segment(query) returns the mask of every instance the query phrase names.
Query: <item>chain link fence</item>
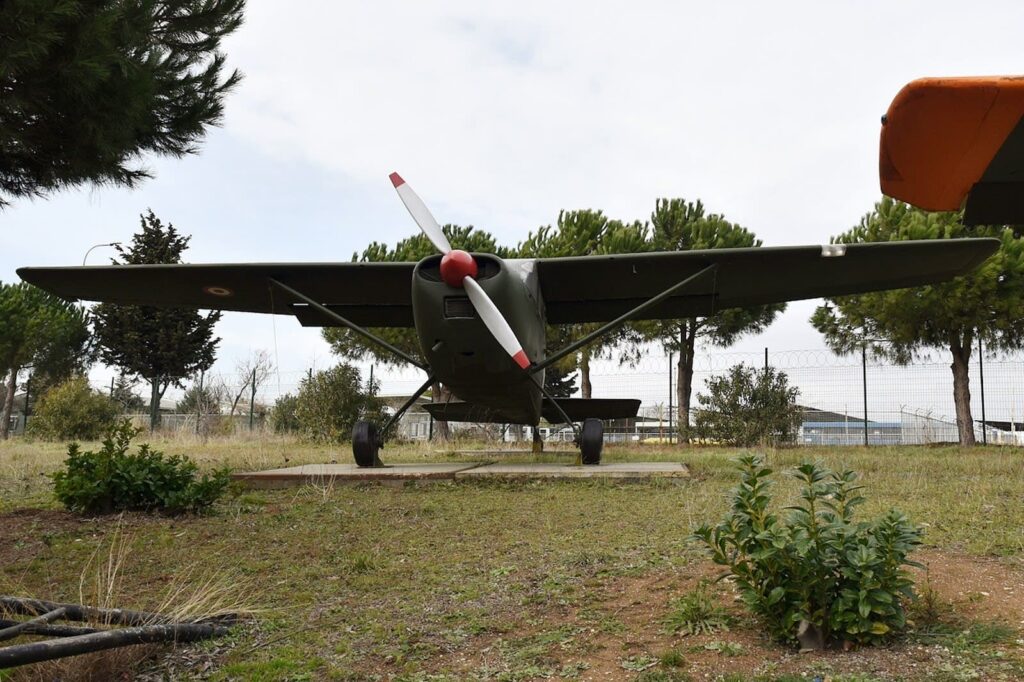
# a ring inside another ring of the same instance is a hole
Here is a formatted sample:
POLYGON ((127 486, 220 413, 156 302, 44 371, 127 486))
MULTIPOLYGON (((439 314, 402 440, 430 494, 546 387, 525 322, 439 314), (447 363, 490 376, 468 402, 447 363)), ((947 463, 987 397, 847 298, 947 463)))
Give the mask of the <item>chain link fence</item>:
MULTIPOLYGON (((797 442, 810 445, 886 445, 958 442, 950 360, 939 351, 903 366, 861 355, 838 356, 824 350, 767 350, 759 354, 711 350, 699 352, 695 360, 691 406, 697 408, 707 380, 741 363, 756 367, 770 366, 787 374, 790 384, 798 388, 803 418, 797 442)), ((652 350, 631 367, 609 360, 592 360, 593 398, 640 398, 641 406, 637 419, 606 423, 606 439, 611 442, 666 441, 677 439, 679 419, 678 372, 674 359, 652 350)), ((169 389, 161 405, 163 430, 181 433, 224 434, 268 430, 268 415, 277 397, 296 393, 311 370, 274 372, 253 393, 236 374, 205 374, 202 384, 223 396, 215 414, 184 413, 176 409, 184 391, 169 389), (230 402, 241 394, 232 414, 230 402)), ((980 356, 975 351, 970 364, 971 405, 978 442, 1024 446, 1024 353, 980 356)), ((424 379, 419 371, 364 365, 361 370, 366 381, 372 370, 381 397, 395 407, 418 388, 424 379)), ((530 431, 509 426, 451 424, 452 428, 479 437, 508 441, 530 438, 530 431)), ((410 440, 426 440, 435 432, 430 416, 414 407, 402 420, 399 434, 410 440)), ((574 433, 567 426, 542 424, 541 431, 545 439, 571 441, 574 433)), ((137 388, 141 404, 134 418, 141 427, 149 424, 144 401, 148 392, 142 383, 137 388)), ((11 425, 13 433, 21 433, 25 424, 24 414, 16 409, 11 425)), ((98 390, 109 392, 112 385, 94 386, 98 390)))

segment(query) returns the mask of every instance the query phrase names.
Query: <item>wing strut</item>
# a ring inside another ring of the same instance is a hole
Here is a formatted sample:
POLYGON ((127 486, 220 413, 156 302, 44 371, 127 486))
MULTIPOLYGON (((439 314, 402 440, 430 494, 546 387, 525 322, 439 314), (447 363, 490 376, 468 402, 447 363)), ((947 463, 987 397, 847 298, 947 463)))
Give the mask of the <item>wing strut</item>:
POLYGON ((677 293, 688 285, 695 283, 706 275, 716 271, 718 266, 715 262, 706 266, 694 274, 675 284, 604 325, 598 329, 550 356, 541 362, 530 367, 529 372, 536 373, 557 362, 566 356, 589 344, 638 315, 650 307, 677 293))
POLYGON ((362 327, 352 322, 307 296, 273 278, 268 278, 270 283, 306 303, 324 315, 332 319, 366 339, 384 348, 409 363, 429 373, 429 368, 423 363, 362 327))

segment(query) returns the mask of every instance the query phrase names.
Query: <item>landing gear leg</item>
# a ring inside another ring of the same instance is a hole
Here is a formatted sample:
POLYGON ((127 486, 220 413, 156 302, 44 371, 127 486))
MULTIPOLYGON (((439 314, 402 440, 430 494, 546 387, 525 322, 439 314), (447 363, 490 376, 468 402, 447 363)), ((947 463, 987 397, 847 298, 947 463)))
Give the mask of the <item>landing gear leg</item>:
POLYGON ((376 425, 368 421, 356 421, 353 430, 352 438, 353 454, 358 467, 384 467, 379 457, 379 453, 382 443, 376 425))
POLYGON ((603 424, 599 419, 591 418, 584 420, 580 434, 580 440, 581 460, 583 465, 599 465, 603 446, 603 424))
POLYGON ((354 425, 352 438, 354 459, 359 467, 384 467, 379 457, 379 451, 383 444, 383 434, 389 433, 390 429, 424 392, 431 387, 434 380, 433 374, 427 380, 391 417, 382 428, 378 429, 375 424, 368 421, 360 420, 354 425))

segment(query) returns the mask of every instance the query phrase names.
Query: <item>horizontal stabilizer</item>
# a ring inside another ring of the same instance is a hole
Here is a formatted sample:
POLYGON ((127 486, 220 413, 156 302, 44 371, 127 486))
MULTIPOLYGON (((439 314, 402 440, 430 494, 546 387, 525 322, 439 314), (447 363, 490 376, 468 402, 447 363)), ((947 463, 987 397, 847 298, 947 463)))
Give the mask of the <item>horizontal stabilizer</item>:
MULTIPOLYGON (((640 400, 632 399, 586 399, 565 398, 556 400, 572 421, 581 421, 587 418, 597 418, 601 420, 635 418, 640 405, 640 400)), ((437 420, 456 422, 493 423, 515 423, 515 419, 509 419, 498 411, 472 403, 457 401, 445 403, 428 403, 421 406, 437 420)), ((552 423, 562 423, 563 419, 556 407, 545 399, 542 405, 542 417, 552 423)))
MULTIPOLYGON (((617 419, 626 419, 636 417, 641 401, 636 399, 594 399, 558 398, 557 403, 572 421, 581 421, 588 418, 595 418, 604 420, 617 419)), ((542 405, 542 415, 544 419, 552 423, 559 423, 563 421, 561 414, 551 402, 545 399, 542 405)))

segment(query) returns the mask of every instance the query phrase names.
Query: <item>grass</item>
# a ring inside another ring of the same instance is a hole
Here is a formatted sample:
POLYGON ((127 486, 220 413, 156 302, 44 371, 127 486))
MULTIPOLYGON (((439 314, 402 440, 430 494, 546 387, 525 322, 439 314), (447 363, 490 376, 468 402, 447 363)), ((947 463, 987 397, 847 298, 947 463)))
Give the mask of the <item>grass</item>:
POLYGON ((730 617, 725 609, 710 592, 706 582, 701 581, 695 588, 672 603, 669 615, 665 620, 666 627, 670 633, 691 635, 704 634, 713 634, 721 630, 728 630, 730 617))
MULTIPOLYGON (((118 566, 119 606, 143 609, 159 608, 170 584, 188 584, 191 570, 244 581, 262 614, 217 651, 214 679, 460 679, 525 680, 548 676, 566 679, 610 674, 609 679, 696 679, 702 663, 725 674, 738 665, 740 678, 784 679, 813 665, 759 639, 749 618, 723 633, 683 643, 664 624, 701 578, 715 573, 686 537, 700 522, 717 520, 725 509, 727 491, 736 483, 727 449, 636 447, 606 449, 606 459, 685 460, 694 475, 685 485, 660 481, 626 484, 597 481, 499 482, 440 482, 399 487, 329 484, 275 491, 239 492, 219 504, 212 515, 172 519, 136 514, 122 520, 128 559, 118 566), (768 657, 780 667, 767 670, 768 657)), ((860 513, 870 517, 895 505, 927 526, 926 543, 943 551, 1016 558, 1024 554, 1024 455, 1015 449, 873 448, 777 450, 768 454, 773 467, 785 469, 808 457, 861 472, 869 501, 860 513)), ((0 591, 77 602, 81 571, 98 547, 109 547, 118 525, 112 518, 78 518, 56 510, 48 478, 64 458, 62 445, 16 441, 0 443, 0 591)), ((205 467, 261 468, 349 459, 348 449, 312 447, 280 437, 246 440, 154 440, 154 446, 170 454, 187 454, 205 467)), ((1015 639, 981 624, 968 624, 919 645, 950 650, 920 668, 920 677, 979 669, 983 678, 1018 664, 1015 639)), ((446 461, 468 458, 421 445, 385 449, 386 462, 446 461)), ((696 622, 742 612, 717 586, 701 604, 696 622)), ((780 481, 779 504, 788 504, 793 487, 780 481)), ((831 679, 862 679, 856 670, 837 671, 831 679)), ((172 665, 160 658, 150 666, 172 665)), ((529 455, 502 455, 529 461, 529 455)))

